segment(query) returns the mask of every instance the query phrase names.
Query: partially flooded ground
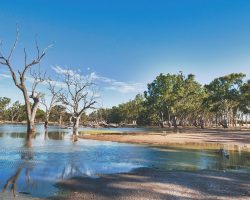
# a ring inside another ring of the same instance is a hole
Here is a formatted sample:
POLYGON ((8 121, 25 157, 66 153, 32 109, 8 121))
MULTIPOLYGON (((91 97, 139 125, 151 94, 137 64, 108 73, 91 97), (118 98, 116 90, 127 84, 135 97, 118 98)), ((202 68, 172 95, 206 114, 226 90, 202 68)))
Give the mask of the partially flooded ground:
POLYGON ((224 148, 222 153, 220 145, 216 148, 188 148, 173 146, 166 146, 160 148, 153 146, 82 139, 77 142, 71 142, 71 129, 58 129, 58 127, 52 127, 46 132, 41 125, 37 127, 38 132, 32 140, 28 141, 25 138, 25 126, 16 125, 12 126, 1 125, 0 128, 0 144, 1 148, 0 157, 0 187, 4 192, 0 194, 0 199, 13 199, 16 194, 16 199, 35 198, 44 198, 71 199, 75 198, 84 199, 103 199, 117 196, 117 199, 145 199, 147 195, 149 199, 166 199, 166 197, 187 198, 193 199, 209 194, 205 191, 212 191, 211 198, 220 193, 222 197, 232 195, 235 197, 249 197, 246 188, 249 188, 250 158, 250 153, 237 148, 233 150, 224 148))
POLYGON ((129 143, 142 144, 156 145, 161 146, 168 146, 188 148, 195 149, 211 149, 226 148, 227 150, 246 151, 250 151, 250 128, 233 128, 229 129, 215 128, 204 129, 194 128, 178 128, 177 130, 173 129, 166 128, 164 129, 154 129, 142 130, 132 129, 131 132, 122 132, 118 128, 119 133, 112 129, 103 133, 99 130, 93 134, 94 131, 82 131, 81 138, 86 139, 91 139, 103 141, 125 142, 129 143))

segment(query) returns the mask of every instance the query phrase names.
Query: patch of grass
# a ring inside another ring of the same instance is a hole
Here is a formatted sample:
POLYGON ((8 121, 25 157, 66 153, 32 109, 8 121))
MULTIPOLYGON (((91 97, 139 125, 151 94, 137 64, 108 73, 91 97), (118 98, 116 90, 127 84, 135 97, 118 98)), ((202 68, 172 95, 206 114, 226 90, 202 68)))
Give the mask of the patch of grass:
POLYGON ((106 134, 104 135, 108 134, 106 135, 111 134, 122 134, 122 132, 109 130, 83 130, 85 131, 80 131, 79 134, 82 135, 99 135, 106 134))

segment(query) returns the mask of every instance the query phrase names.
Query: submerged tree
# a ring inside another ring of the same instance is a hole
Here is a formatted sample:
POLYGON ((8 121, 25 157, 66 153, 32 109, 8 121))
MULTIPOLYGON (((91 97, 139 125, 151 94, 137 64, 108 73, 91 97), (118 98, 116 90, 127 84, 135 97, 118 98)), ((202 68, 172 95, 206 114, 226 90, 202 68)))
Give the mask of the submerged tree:
POLYGON ((71 70, 67 70, 64 75, 64 79, 63 81, 65 85, 60 92, 59 97, 60 101, 69 109, 72 114, 73 124, 73 133, 74 135, 78 135, 78 133, 79 123, 82 115, 89 109, 94 109, 94 106, 97 102, 97 97, 98 99, 95 89, 95 85, 93 81, 88 77, 85 77, 76 73, 71 70))
MULTIPOLYGON (((28 61, 28 57, 25 47, 24 50, 24 63, 23 67, 16 72, 15 72, 13 64, 11 59, 12 59, 13 54, 18 42, 19 37, 19 33, 17 29, 16 39, 8 55, 4 56, 2 52, 0 52, 0 64, 5 65, 9 70, 15 85, 21 91, 23 95, 25 104, 27 121, 27 135, 31 134, 35 132, 35 118, 39 103, 42 94, 36 91, 38 84, 42 82, 43 80, 42 78, 38 76, 34 77, 33 82, 32 88, 31 92, 28 91, 26 82, 27 78, 27 72, 31 70, 31 68, 37 65, 41 62, 45 55, 48 48, 45 48, 42 52, 40 49, 36 41, 36 47, 37 55, 30 61, 28 61), (31 105, 30 99, 32 99, 32 103, 31 105)), ((39 75, 40 73, 39 74, 35 74, 35 75, 39 75)))

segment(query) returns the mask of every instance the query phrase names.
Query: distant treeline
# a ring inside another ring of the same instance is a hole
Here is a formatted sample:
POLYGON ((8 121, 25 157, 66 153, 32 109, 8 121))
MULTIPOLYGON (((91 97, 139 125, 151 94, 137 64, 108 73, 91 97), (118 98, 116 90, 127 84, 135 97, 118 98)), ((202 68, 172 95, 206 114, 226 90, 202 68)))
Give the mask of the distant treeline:
POLYGON ((246 123, 248 115, 250 112, 250 80, 244 82, 243 80, 246 75, 242 73, 234 73, 214 79, 212 82, 206 85, 202 85, 195 80, 195 76, 192 74, 185 76, 181 72, 177 74, 161 74, 151 83, 147 84, 147 90, 142 94, 136 95, 135 99, 130 101, 108 109, 99 109, 89 115, 90 120, 103 121, 109 123, 136 123, 139 125, 156 125, 173 127, 182 126, 198 126, 204 129, 204 126, 221 125, 226 128, 226 127, 246 123))
MULTIPOLYGON (((81 117, 81 123, 87 124, 91 123, 102 124, 107 124, 111 123, 120 124, 155 125, 172 127, 183 126, 198 126, 202 128, 213 125, 222 125, 223 127, 234 126, 237 124, 247 123, 250 112, 250 80, 244 82, 245 74, 241 73, 234 73, 214 79, 211 83, 204 85, 197 82, 194 75, 190 74, 186 76, 181 73, 175 74, 161 74, 151 83, 147 84, 147 90, 142 94, 138 94, 134 99, 127 102, 111 108, 101 108, 96 110, 88 115, 84 114, 81 117)), ((10 99, 3 96, 0 100, 0 120, 19 122, 26 120, 26 113, 25 106, 21 104, 17 101, 12 104, 10 99)), ((66 112, 66 108, 61 105, 55 105, 52 109, 50 115, 50 121, 62 124, 66 124, 70 123, 71 113, 66 112)), ((38 109, 36 117, 37 122, 45 120, 45 111, 38 109)))
MULTIPOLYGON (((21 102, 17 101, 13 103, 11 103, 11 99, 7 97, 0 97, 0 121, 5 122, 17 123, 20 122, 25 122, 27 118, 26 109, 25 105, 20 103, 21 102)), ((65 107, 61 105, 56 105, 51 109, 50 120, 52 122, 59 123, 63 124, 71 122, 70 121, 71 114, 67 112, 65 107)), ((36 122, 44 122, 46 114, 44 110, 38 108, 36 116, 36 122)))

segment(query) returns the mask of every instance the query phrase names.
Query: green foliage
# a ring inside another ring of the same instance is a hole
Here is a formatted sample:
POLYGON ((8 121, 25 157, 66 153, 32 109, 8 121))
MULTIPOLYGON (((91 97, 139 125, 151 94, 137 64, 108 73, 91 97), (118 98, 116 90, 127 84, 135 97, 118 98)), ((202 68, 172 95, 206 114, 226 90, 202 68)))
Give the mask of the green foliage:
POLYGON ((208 105, 211 112, 216 113, 216 117, 217 116, 226 121, 234 119, 235 116, 240 107, 241 101, 240 102, 241 96, 240 89, 243 83, 243 79, 246 75, 242 73, 234 73, 214 79, 210 84, 204 86, 207 90, 208 94, 208 96, 206 100, 208 105))
MULTIPOLYGON (((250 79, 246 82, 242 81, 246 74, 240 73, 234 73, 214 79, 211 83, 203 86, 195 80, 193 73, 186 76, 180 71, 178 74, 161 74, 155 78, 152 82, 147 85, 147 90, 142 94, 135 95, 135 98, 125 103, 120 104, 111 108, 103 108, 96 110, 88 115, 84 113, 81 118, 81 122, 86 123, 89 121, 101 122, 103 123, 130 124, 135 122, 139 125, 167 125, 171 126, 184 125, 201 125, 205 121, 214 124, 218 123, 224 120, 226 123, 233 124, 241 116, 245 114, 250 114, 250 79)), ((0 100, 0 118, 6 120, 19 122, 26 120, 26 110, 24 105, 17 101, 11 105, 10 99, 3 96, 0 100)), ((66 107, 62 105, 55 105, 51 110, 50 117, 50 121, 58 123, 69 123, 72 115, 66 111, 66 107)), ((44 121, 45 111, 38 109, 36 117, 36 121, 44 121)))
POLYGON ((186 77, 180 72, 179 74, 160 74, 152 83, 148 84, 148 90, 144 92, 147 103, 151 111, 149 113, 150 115, 159 116, 154 118, 161 123, 164 121, 170 121, 172 120, 174 124, 177 117, 181 120, 186 119, 189 115, 198 114, 197 112, 200 111, 203 99, 205 96, 205 91, 199 83, 195 81, 194 75, 190 74, 186 77))
POLYGON ((4 97, 0 97, 0 119, 3 119, 7 117, 5 116, 7 111, 7 108, 11 101, 10 98, 4 97))
POLYGON ((93 112, 89 115, 89 120, 94 121, 100 122, 115 123, 119 124, 122 123, 132 123, 132 122, 137 120, 144 107, 143 108, 144 99, 143 95, 140 94, 136 95, 136 96, 134 100, 130 100, 129 102, 121 104, 117 106, 114 106, 110 109, 106 109, 102 108, 97 110, 93 112))
POLYGON ((240 88, 240 95, 241 93, 240 100, 240 110, 245 114, 250 113, 250 80, 247 81, 247 82, 243 84, 240 88))
POLYGON ((66 111, 66 107, 62 105, 54 105, 56 106, 52 107, 50 115, 50 121, 53 122, 60 123, 61 120, 61 123, 65 122, 69 123, 71 115, 66 111))
POLYGON ((192 74, 185 76, 180 72, 177 74, 161 74, 155 78, 152 83, 149 83, 143 97, 143 95, 137 95, 134 100, 115 106, 110 109, 100 109, 90 114, 89 119, 93 121, 104 121, 110 123, 131 123, 135 120, 138 125, 161 125, 165 124, 177 126, 178 125, 198 125, 203 126, 206 121, 214 124, 218 123, 224 119, 229 119, 231 125, 235 120, 239 112, 250 113, 250 81, 243 83, 244 74, 240 73, 235 73, 214 79, 212 82, 207 85, 203 86, 195 80, 195 76, 192 74))
POLYGON ((45 111, 44 111, 40 109, 38 109, 36 115, 36 122, 43 122, 45 119, 45 111))

